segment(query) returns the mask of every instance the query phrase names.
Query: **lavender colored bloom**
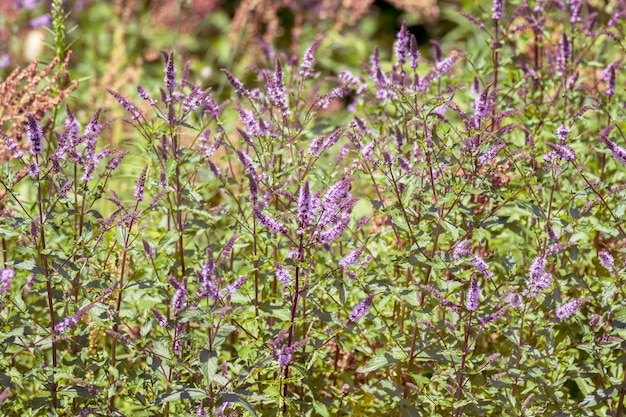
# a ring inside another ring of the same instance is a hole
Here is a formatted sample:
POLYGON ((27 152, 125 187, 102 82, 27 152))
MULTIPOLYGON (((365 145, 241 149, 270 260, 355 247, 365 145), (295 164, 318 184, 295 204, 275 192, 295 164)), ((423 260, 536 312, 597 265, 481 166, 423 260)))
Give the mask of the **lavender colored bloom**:
POLYGON ((346 87, 349 87, 354 90, 357 95, 361 94, 367 87, 363 79, 359 77, 355 77, 352 73, 346 70, 347 71, 343 71, 339 74, 339 78, 344 81, 346 87))
POLYGON ((112 90, 107 88, 109 94, 113 95, 124 109, 129 112, 132 120, 138 120, 141 114, 136 106, 120 94, 112 90))
POLYGON ((173 53, 168 54, 167 64, 166 62, 164 81, 167 89, 172 92, 176 86, 176 81, 175 66, 173 53))
POLYGON ((386 151, 383 151, 382 155, 385 166, 390 167, 392 166, 393 162, 393 158, 390 152, 386 151))
POLYGON ((410 61, 410 66, 414 69, 418 67, 419 63, 418 58, 419 60, 420 54, 418 48, 417 42, 415 37, 412 33, 410 39, 410 49, 409 53, 410 61))
POLYGON ((570 44, 569 39, 565 33, 562 34, 561 47, 561 53, 563 58, 566 64, 571 58, 571 48, 570 44))
POLYGON ((220 256, 223 263, 227 262, 231 255, 234 244, 240 235, 236 234, 236 233, 227 241, 226 245, 224 245, 221 256, 220 256))
POLYGON ((136 202, 140 202, 143 201, 144 192, 145 184, 146 177, 147 167, 144 167, 138 179, 135 190, 134 195, 136 202))
POLYGON ((78 322, 86 312, 92 308, 95 304, 91 304, 87 306, 80 309, 73 315, 69 317, 62 319, 56 326, 56 331, 59 333, 63 333, 68 329, 77 325, 78 322))
POLYGON ((436 71, 437 77, 447 73, 451 70, 453 64, 458 60, 458 56, 455 55, 447 58, 442 61, 438 62, 436 65, 436 71))
MULTIPOLYGON (((33 273, 31 273, 27 278, 26 284, 25 285, 23 289, 26 293, 30 291, 34 282, 35 278, 35 274, 33 273)), ((0 272, 0 281, 2 281, 1 277, 2 275, 0 272)), ((1 289, 0 292, 2 292, 1 289)))
POLYGON ((471 86, 470 91, 472 94, 478 94, 480 91, 480 81, 478 77, 476 76, 474 76, 473 81, 471 86))
POLYGON ((246 281, 248 280, 249 276, 245 275, 240 277, 233 283, 228 286, 226 290, 229 295, 242 288, 246 281))
POLYGON ((258 219, 261 224, 273 233, 280 233, 287 234, 287 228, 283 225, 275 220, 264 214, 258 206, 254 204, 253 208, 253 212, 258 219))
POLYGON ((19 9, 32 9, 36 7, 38 2, 38 0, 20 0, 16 1, 16 7, 19 9))
POLYGON ((182 284, 177 287, 173 297, 172 298, 172 308, 174 317, 177 317, 185 308, 187 304, 187 297, 188 293, 186 287, 182 284))
POLYGON ((0 56, 0 68, 8 68, 11 64, 12 59, 10 54, 6 53, 1 55, 0 56))
POLYGON ((361 254, 364 249, 364 245, 352 251, 346 256, 341 260, 339 262, 339 267, 345 270, 346 269, 350 266, 354 264, 358 261, 361 254))
POLYGON ((127 153, 127 151, 117 151, 114 156, 110 159, 105 168, 112 171, 118 168, 123 158, 127 153))
POLYGON ((300 75, 305 78, 309 78, 314 75, 314 71, 313 67, 314 63, 314 56, 315 52, 323 40, 323 36, 318 36, 314 41, 312 45, 305 51, 302 62, 301 66, 300 75))
POLYGON ((536 280, 544 274, 546 265, 546 261, 545 257, 539 256, 532 261, 529 271, 529 276, 532 280, 536 280))
POLYGON ((494 0, 492 10, 493 14, 492 15, 492 19, 494 20, 498 20, 502 19, 504 4, 503 6, 504 0, 494 0))
POLYGON ((615 66, 611 65, 609 69, 609 75, 607 83, 607 87, 606 92, 607 96, 611 97, 615 94, 616 79, 615 66))
POLYGON ((10 267, 5 269, 0 270, 0 293, 4 293, 8 292, 13 281, 13 280, 15 273, 13 268, 10 267))
POLYGON ((574 300, 572 300, 560 306, 556 309, 556 315, 560 321, 570 317, 576 313, 582 306, 584 304, 590 300, 586 297, 585 297, 574 300))
POLYGON ((31 154, 36 155, 40 155, 43 151, 43 132, 41 127, 32 115, 28 113, 27 118, 26 132, 31 146, 31 154))
POLYGON ((565 142, 570 131, 569 126, 568 128, 565 124, 561 124, 557 129, 557 135, 558 139, 562 142, 565 142))
POLYGON ((39 175, 40 171, 40 168, 38 163, 34 161, 28 164, 28 170, 29 174, 33 179, 37 179, 39 175))
POLYGON ((481 256, 477 255, 476 254, 472 260, 473 267, 474 266, 480 273, 484 273, 489 267, 489 266, 484 260, 481 256))
POLYGON ((273 76, 268 80, 267 86, 268 94, 270 99, 281 111, 282 115, 286 115, 290 113, 289 107, 287 103, 287 99, 286 92, 283 79, 283 74, 282 67, 280 62, 277 58, 273 76))
POLYGON ((277 269, 275 275, 277 280, 282 284, 287 284, 293 280, 293 278, 290 272, 286 269, 279 265, 277 265, 277 269))
POLYGON ((551 285, 552 279, 551 274, 545 271, 546 265, 546 259, 542 256, 538 256, 533 261, 529 269, 529 276, 527 283, 528 288, 525 293, 533 298, 538 295, 540 291, 547 289, 551 285))
POLYGON ((325 211, 330 212, 334 212, 337 208, 340 202, 344 199, 350 197, 350 184, 353 180, 349 178, 343 178, 333 185, 329 189, 326 194, 322 203, 322 207, 325 211))
POLYGON ((601 264, 602 265, 607 269, 611 271, 613 270, 614 264, 614 259, 612 255, 607 251, 606 250, 602 250, 598 252, 598 258, 601 264))
POLYGON ((227 70, 226 69, 222 69, 228 80, 235 90, 243 96, 245 97, 249 97, 250 95, 250 91, 246 89, 241 81, 237 79, 234 75, 227 70))
POLYGON ((334 131, 325 139, 321 145, 319 152, 320 153, 321 153, 327 150, 331 147, 337 142, 340 137, 342 132, 343 132, 343 128, 339 127, 341 128, 338 128, 334 131))
POLYGON ((576 161, 576 156, 575 151, 569 145, 565 144, 554 144, 547 142, 547 145, 554 149, 543 157, 546 162, 552 162, 557 159, 563 159, 569 162, 576 161))
POLYGON ((488 101, 489 95, 489 85, 482 90, 480 96, 476 100, 474 104, 475 114, 476 119, 475 123, 477 127, 479 123, 479 120, 484 118, 488 116, 489 105, 488 101))
POLYGON ((575 0, 570 2, 570 21, 572 25, 573 25, 581 21, 581 16, 582 2, 578 0, 575 0))
POLYGON ((45 14, 32 19, 31 19, 29 23, 31 28, 37 28, 45 26, 49 26, 51 24, 52 20, 51 16, 49 14, 45 14))
POLYGON ((520 308, 522 305, 522 295, 517 292, 515 292, 509 295, 509 303, 511 307, 516 308, 520 308))
POLYGON ((405 171, 410 172, 412 168, 411 162, 406 158, 404 156, 400 156, 398 159, 398 166, 405 171))
POLYGON ((622 163, 626 164, 626 149, 623 148, 618 145, 612 141, 607 139, 605 142, 615 159, 616 159, 622 163))
POLYGON ((6 134, 2 131, 0 131, 0 137, 4 142, 6 147, 11 153, 12 158, 16 159, 20 159, 23 157, 23 153, 19 147, 19 144, 12 138, 6 136, 6 134))
POLYGON ((480 164, 485 165, 491 162, 497 155, 497 154, 501 147, 500 145, 495 145, 491 147, 484 153, 485 154, 480 155, 478 159, 480 164))
POLYGON ((145 253, 150 260, 154 259, 155 254, 154 247, 153 245, 144 239, 142 241, 145 253))
POLYGON ((138 93, 141 98, 147 101, 151 106, 155 106, 157 103, 156 99, 151 98, 149 94, 141 85, 137 85, 136 88, 138 93))
POLYGON ((375 46, 371 56, 370 57, 370 63, 369 74, 373 81, 381 83, 386 83, 386 77, 385 79, 380 65, 379 52, 378 48, 379 47, 375 46))
POLYGON ((313 213, 312 196, 310 191, 309 182, 305 181, 301 186, 299 191, 298 198, 298 218, 302 226, 306 226, 310 225, 313 219, 313 213))
POLYGON ((466 298, 466 306, 467 310, 471 311, 475 311, 478 307, 480 295, 480 290, 477 279, 475 275, 473 275, 470 282, 470 285, 467 291, 466 298))
POLYGON ((240 161, 244 167, 246 171, 249 176, 255 176, 256 172, 254 165, 250 157, 242 151, 238 150, 237 153, 238 156, 240 161))
POLYGON ((323 142, 323 136, 316 136, 311 142, 309 146, 309 151, 308 151, 311 156, 319 156, 321 153, 321 149, 323 142))
POLYGON ((472 247, 471 249, 472 241, 468 239, 458 243, 455 247, 453 251, 453 259, 456 260, 460 259, 464 257, 469 256, 472 254, 472 247))
POLYGON ((403 21, 401 28, 397 35, 395 45, 395 50, 396 54, 397 64, 400 68, 404 64, 409 53, 410 41, 410 35, 407 29, 406 23, 407 22, 403 21))
POLYGON ((280 348, 276 350, 275 355, 277 361, 280 367, 284 367, 288 365, 291 362, 293 350, 288 347, 285 346, 280 348))
POLYGON ((370 295, 355 306, 349 316, 349 322, 355 322, 359 320, 365 316, 371 307, 373 299, 373 295, 370 295))
POLYGON ((182 354, 183 340, 180 336, 185 331, 186 323, 180 322, 176 325, 175 334, 175 338, 173 351, 176 356, 180 356, 182 354))
POLYGON ((157 308, 153 307, 152 306, 151 310, 155 316, 159 325, 164 328, 167 327, 167 320, 165 317, 157 308))
POLYGON ((342 215, 328 230, 321 232, 318 236, 318 240, 322 243, 329 243, 335 240, 340 237, 343 232, 347 229, 350 219, 350 215, 342 215))

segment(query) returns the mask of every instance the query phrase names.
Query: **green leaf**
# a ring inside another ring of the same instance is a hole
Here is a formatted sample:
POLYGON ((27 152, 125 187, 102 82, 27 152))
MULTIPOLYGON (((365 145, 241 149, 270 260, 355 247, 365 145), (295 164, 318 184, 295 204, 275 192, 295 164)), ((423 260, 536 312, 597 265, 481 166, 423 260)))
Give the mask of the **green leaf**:
POLYGON ((316 400, 313 400, 313 407, 318 415, 322 416, 323 417, 329 417, 330 415, 328 410, 325 404, 316 400))
POLYGON ((369 373, 393 363, 398 361, 389 354, 383 354, 381 355, 377 355, 372 358, 364 365, 358 368, 356 372, 363 373, 369 373))
POLYGON ((195 400, 207 398, 210 396, 204 391, 199 389, 191 388, 184 388, 182 389, 176 390, 162 396, 156 399, 151 405, 156 405, 168 402, 184 400, 195 400))
POLYGON ((200 369, 204 377, 206 385, 210 386, 215 376, 217 369, 217 355, 215 351, 209 351, 205 349, 200 351, 199 357, 201 365, 200 369))
POLYGON ((231 393, 224 393, 221 397, 223 402, 227 402, 240 404, 251 413, 253 414, 251 415, 257 416, 257 415, 254 409, 250 403, 243 398, 238 395, 239 394, 231 393))

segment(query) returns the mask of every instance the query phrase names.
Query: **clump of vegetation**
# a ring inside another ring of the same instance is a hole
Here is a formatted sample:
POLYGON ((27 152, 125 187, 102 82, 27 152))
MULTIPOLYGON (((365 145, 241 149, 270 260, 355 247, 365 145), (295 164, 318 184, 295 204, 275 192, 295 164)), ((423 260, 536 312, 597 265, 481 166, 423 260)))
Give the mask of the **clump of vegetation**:
POLYGON ((25 139, 8 130, 2 136, 6 156, 0 178, 0 326, 2 330, 0 407, 6 416, 208 415, 520 415, 624 415, 626 308, 622 301, 626 263, 622 219, 626 210, 623 65, 626 19, 619 6, 609 15, 582 2, 541 1, 507 5, 497 0, 491 10, 459 10, 441 3, 441 14, 459 25, 438 41, 424 46, 403 22, 392 45, 365 41, 370 59, 358 66, 337 55, 343 38, 329 26, 324 37, 307 29, 306 16, 300 16, 289 55, 265 41, 248 68, 234 61, 202 79, 199 59, 184 63, 177 52, 164 53, 159 80, 148 63, 135 85, 117 82, 100 95, 108 113, 81 90, 50 73, 66 50, 65 25, 71 18, 56 1, 52 19, 56 58, 41 72, 36 63, 28 67, 41 78, 24 92, 8 78, 17 95, 32 94, 43 81, 50 106, 30 106, 10 120, 24 128, 25 139))

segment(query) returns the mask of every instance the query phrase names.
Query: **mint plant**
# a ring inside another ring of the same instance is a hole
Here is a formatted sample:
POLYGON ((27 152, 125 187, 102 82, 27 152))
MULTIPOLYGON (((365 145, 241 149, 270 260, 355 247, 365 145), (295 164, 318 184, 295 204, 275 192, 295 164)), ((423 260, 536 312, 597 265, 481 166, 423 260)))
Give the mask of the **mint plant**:
MULTIPOLYGON (((2 331, 0 408, 7 415, 377 415, 624 415, 624 270, 623 183, 626 154, 622 123, 623 13, 608 16, 581 2, 524 2, 514 5, 495 0, 491 8, 468 10, 443 9, 450 20, 463 23, 431 46, 421 45, 404 22, 392 45, 374 45, 363 67, 327 66, 335 34, 310 38, 295 57, 266 43, 246 73, 235 66, 221 69, 225 90, 200 85, 190 65, 173 52, 164 53, 160 80, 107 91, 117 109, 95 111, 90 119, 77 103, 54 104, 53 115, 27 114, 23 122, 25 137, 2 133, 5 158, 0 183, 2 265, 0 269, 0 324, 2 331), (107 116, 122 108, 124 120, 107 116)), ((64 36, 55 36, 57 53, 65 53, 64 36)), ((56 1, 54 16, 65 16, 56 1)))

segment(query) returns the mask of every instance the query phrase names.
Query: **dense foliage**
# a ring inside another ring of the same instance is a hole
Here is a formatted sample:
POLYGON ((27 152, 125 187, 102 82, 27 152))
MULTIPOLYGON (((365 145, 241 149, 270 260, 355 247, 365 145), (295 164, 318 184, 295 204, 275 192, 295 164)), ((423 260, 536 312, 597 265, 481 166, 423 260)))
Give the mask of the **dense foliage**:
POLYGON ((437 42, 422 45, 404 22, 393 40, 371 40, 379 17, 373 7, 353 29, 298 11, 290 25, 290 46, 280 40, 243 35, 233 44, 228 42, 229 15, 219 9, 195 24, 213 34, 193 43, 179 31, 181 44, 143 61, 151 31, 150 18, 129 5, 94 2, 72 10, 55 0, 50 8, 48 62, 7 71, 0 86, 3 123, 0 182, 0 382, 0 411, 6 416, 367 415, 420 416, 625 416, 626 260, 624 215, 626 208, 625 64, 626 2, 598 8, 580 1, 495 2, 484 8, 441 6, 441 14, 454 27, 437 42))

